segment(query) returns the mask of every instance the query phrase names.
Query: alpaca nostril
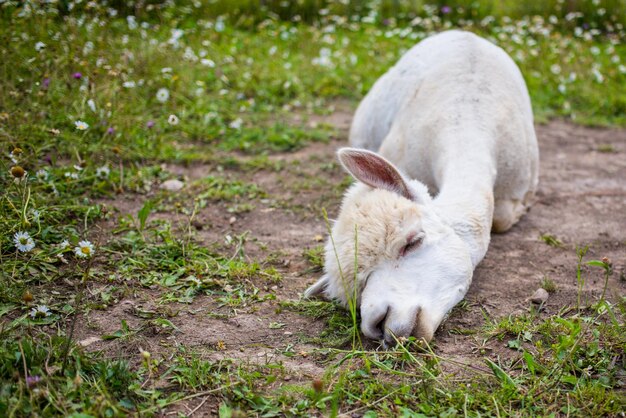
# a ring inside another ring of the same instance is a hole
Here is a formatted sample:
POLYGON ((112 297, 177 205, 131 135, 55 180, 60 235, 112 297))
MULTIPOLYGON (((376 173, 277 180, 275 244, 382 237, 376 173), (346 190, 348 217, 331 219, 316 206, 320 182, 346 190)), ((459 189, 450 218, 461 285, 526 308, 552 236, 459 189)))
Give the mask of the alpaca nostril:
POLYGON ((389 306, 371 306, 362 306, 362 318, 361 327, 364 334, 369 338, 376 340, 383 338, 384 334, 385 324, 390 310, 389 306))
POLYGON ((375 325, 375 329, 379 331, 379 334, 381 338, 385 336, 385 325, 389 312, 389 308, 388 306, 386 310, 383 314, 378 320, 375 325))

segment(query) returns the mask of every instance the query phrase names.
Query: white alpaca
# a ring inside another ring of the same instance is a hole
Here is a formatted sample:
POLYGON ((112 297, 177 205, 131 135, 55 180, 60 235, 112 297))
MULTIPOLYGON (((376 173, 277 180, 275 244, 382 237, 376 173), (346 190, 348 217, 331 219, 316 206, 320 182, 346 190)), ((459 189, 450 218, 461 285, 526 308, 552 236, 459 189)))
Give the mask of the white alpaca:
POLYGON ((412 335, 429 341, 447 313, 466 295, 474 269, 487 252, 491 231, 504 232, 517 222, 531 204, 538 182, 538 151, 529 96, 520 70, 502 49, 473 34, 459 31, 448 31, 424 40, 407 52, 398 63, 379 79, 358 107, 350 132, 350 142, 353 147, 338 150, 339 160, 358 182, 348 190, 326 247, 324 276, 304 293, 306 297, 321 296, 336 299, 345 305, 354 294, 361 313, 361 329, 367 337, 393 343, 396 338, 412 335))

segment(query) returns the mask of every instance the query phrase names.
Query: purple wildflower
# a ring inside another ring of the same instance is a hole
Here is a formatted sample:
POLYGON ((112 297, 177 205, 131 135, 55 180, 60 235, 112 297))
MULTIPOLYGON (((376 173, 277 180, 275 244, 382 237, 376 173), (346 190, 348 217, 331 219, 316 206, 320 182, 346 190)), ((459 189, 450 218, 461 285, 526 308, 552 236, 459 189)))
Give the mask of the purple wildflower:
POLYGON ((146 127, 149 128, 153 128, 155 124, 156 123, 152 120, 150 120, 146 123, 146 127))
POLYGON ((443 6, 441 9, 441 13, 444 14, 448 14, 452 11, 451 7, 447 6, 443 6))
POLYGON ((106 132, 107 134, 112 135, 115 133, 115 129, 112 127, 108 127, 107 131, 106 132))
POLYGON ((50 83, 50 78, 47 78, 47 77, 43 79, 42 84, 43 88, 47 89, 49 87, 50 83))
POLYGON ((73 73, 72 77, 75 79, 81 79, 82 77, 82 73, 78 72, 74 72, 76 73, 73 73))
POLYGON ((31 388, 35 387, 41 380, 41 377, 37 375, 33 375, 35 376, 27 376, 25 380, 28 387, 31 388))

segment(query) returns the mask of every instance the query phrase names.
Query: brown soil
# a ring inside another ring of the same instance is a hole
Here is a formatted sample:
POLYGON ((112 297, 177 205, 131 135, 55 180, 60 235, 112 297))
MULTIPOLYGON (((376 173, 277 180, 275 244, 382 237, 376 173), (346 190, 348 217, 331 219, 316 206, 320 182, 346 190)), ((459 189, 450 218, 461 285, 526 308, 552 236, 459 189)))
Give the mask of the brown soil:
MULTIPOLYGON (((255 207, 251 212, 235 215, 227 212, 228 203, 209 205, 197 215, 197 238, 207 245, 223 241, 226 234, 234 236, 250 231, 245 253, 252 259, 264 260, 271 256, 284 278, 273 291, 270 283, 256 283, 264 295, 271 291, 276 294, 276 299, 244 307, 235 314, 207 296, 197 296, 191 305, 171 304, 165 308, 176 314, 170 318, 179 330, 167 335, 145 331, 132 344, 121 340, 87 340, 117 331, 123 318, 134 329, 144 321, 135 313, 139 310, 164 310, 157 304, 156 291, 136 289, 133 295, 105 311, 92 311, 76 332, 78 340, 87 342, 90 350, 103 350, 112 355, 137 359, 140 347, 167 358, 180 346, 192 347, 210 358, 234 358, 247 363, 283 362, 285 369, 284 380, 307 382, 322 375, 325 367, 310 354, 316 347, 301 342, 303 336, 314 337, 324 329, 325 323, 279 308, 279 301, 297 300, 305 289, 317 279, 317 273, 304 273, 310 268, 302 254, 304 250, 321 244, 320 239, 327 233, 320 209, 327 208, 330 219, 337 213, 346 176, 335 161, 334 150, 345 144, 352 110, 341 104, 332 116, 313 121, 331 123, 338 127, 339 138, 329 143, 313 143, 300 151, 270 156, 271 160, 284 162, 282 171, 265 170, 243 173, 225 170, 225 174, 256 184, 268 193, 268 199, 254 202, 255 207), (282 354, 288 347, 297 355, 288 357, 282 354), (285 324, 280 328, 270 327, 270 323, 285 324)), ((559 121, 537 126, 540 148, 541 170, 538 200, 527 215, 507 233, 493 236, 487 256, 477 268, 462 313, 456 310, 438 331, 434 343, 435 351, 443 357, 475 365, 483 365, 481 350, 502 350, 505 343, 493 339, 485 346, 475 337, 462 331, 481 327, 487 315, 492 320, 531 309, 529 299, 545 277, 557 285, 540 315, 554 314, 564 307, 577 305, 576 246, 591 245, 586 259, 611 258, 616 269, 610 280, 608 294, 614 299, 626 293, 624 270, 626 261, 626 130, 586 128, 559 121), (553 235, 564 243, 561 247, 550 247, 539 238, 545 234, 553 235)), ((603 288, 603 276, 598 268, 584 268, 583 302, 596 299, 603 288)), ((193 179, 218 172, 215 165, 167 168, 193 179)), ((131 196, 107 203, 125 213, 135 213, 142 204, 141 199, 131 196)), ((197 411, 198 415, 213 415, 216 407, 209 402, 197 411)), ((193 408, 199 400, 181 408, 193 408)))

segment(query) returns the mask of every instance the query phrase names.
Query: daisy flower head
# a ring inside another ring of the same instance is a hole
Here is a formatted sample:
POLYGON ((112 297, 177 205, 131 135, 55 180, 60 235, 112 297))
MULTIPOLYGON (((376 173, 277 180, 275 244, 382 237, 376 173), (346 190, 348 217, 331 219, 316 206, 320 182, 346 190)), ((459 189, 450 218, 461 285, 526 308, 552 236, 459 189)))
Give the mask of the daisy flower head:
POLYGON ((168 123, 171 125, 178 125, 179 121, 179 119, 176 115, 172 114, 168 116, 168 123))
POLYGON ((96 171, 96 176, 99 178, 108 178, 110 173, 110 170, 108 166, 107 165, 103 165, 103 166, 97 168, 96 171))
POLYGON ((31 209, 29 212, 29 213, 32 217, 35 222, 39 222, 40 220, 41 213, 37 210, 35 209, 31 209))
POLYGON ((46 317, 51 315, 51 313, 49 309, 46 305, 37 305, 37 306, 31 309, 30 316, 34 319, 46 317))
POLYGON ((23 232, 21 231, 14 234, 14 243, 19 252, 28 252, 32 250, 35 246, 35 242, 29 234, 28 232, 23 232))
POLYGON ((86 122, 79 120, 77 121, 75 121, 75 126, 77 130, 83 131, 89 128, 89 126, 86 122))
POLYGON ((90 54, 94 49, 94 43, 90 41, 87 41, 84 46, 83 49, 83 54, 86 55, 90 54))
POLYGON ((169 90, 166 88, 161 88, 157 91, 156 96, 157 100, 162 103, 164 103, 169 99, 170 93, 169 95, 169 90))
POLYGON ((21 166, 17 165, 12 167, 11 166, 10 173, 15 179, 19 179, 24 178, 27 174, 27 172, 21 166))
POLYGON ((36 177, 41 181, 45 181, 47 180, 49 176, 49 172, 48 171, 44 169, 41 169, 36 172, 36 177))
POLYGON ((236 118, 238 119, 233 120, 229 125, 230 128, 239 130, 242 127, 243 121, 241 118, 236 118))
POLYGON ((18 160, 23 152, 21 148, 15 148, 9 153, 9 157, 14 164, 18 164, 18 160))
POLYGON ((78 243, 78 246, 75 247, 74 250, 75 255, 80 258, 88 258, 92 256, 94 252, 94 248, 93 244, 89 241, 83 240, 78 243))
POLYGON ((46 44, 40 41, 35 44, 35 49, 38 53, 39 52, 46 48, 46 44))
POLYGON ((64 250, 70 246, 69 241, 66 239, 59 244, 60 249, 63 250, 64 250))

